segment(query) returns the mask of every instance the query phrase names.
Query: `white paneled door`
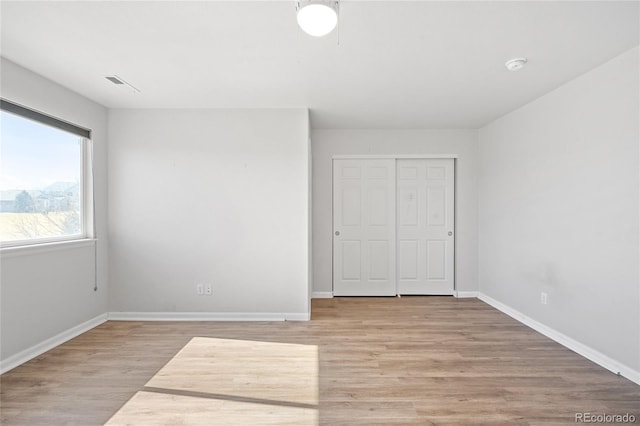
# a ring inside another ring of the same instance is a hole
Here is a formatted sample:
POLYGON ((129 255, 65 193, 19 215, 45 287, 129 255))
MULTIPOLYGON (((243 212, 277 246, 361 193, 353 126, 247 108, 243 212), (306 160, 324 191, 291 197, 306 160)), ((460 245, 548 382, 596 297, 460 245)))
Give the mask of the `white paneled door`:
POLYGON ((333 293, 337 296, 392 296, 396 294, 395 239, 395 190, 396 186, 395 169, 395 159, 336 159, 333 163, 333 222, 334 228, 333 243, 333 293))
POLYGON ((398 294, 451 295, 454 290, 454 159, 398 159, 397 164, 397 264, 398 294))

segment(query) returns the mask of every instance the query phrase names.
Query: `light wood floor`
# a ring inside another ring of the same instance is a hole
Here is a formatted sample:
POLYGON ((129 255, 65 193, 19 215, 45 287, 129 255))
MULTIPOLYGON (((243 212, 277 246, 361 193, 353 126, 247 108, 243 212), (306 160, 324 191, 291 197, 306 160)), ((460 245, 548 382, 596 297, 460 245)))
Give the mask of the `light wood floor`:
POLYGON ((216 425, 239 424, 492 424, 573 424, 576 412, 619 414, 632 413, 640 420, 640 386, 613 374, 531 330, 476 299, 456 299, 448 297, 405 297, 400 298, 342 298, 313 300, 311 322, 108 322, 1 376, 1 425, 6 425, 199 424, 216 425))

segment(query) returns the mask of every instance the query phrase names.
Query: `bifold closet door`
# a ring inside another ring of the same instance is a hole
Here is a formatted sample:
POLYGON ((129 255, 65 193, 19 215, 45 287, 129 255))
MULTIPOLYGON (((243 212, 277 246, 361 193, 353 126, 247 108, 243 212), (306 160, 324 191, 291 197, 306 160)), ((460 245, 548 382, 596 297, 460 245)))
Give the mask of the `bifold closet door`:
POLYGON ((454 290, 454 159, 423 159, 409 160, 399 159, 396 164, 397 170, 397 232, 398 294, 451 295, 454 290))
POLYGON ((333 163, 333 293, 337 296, 392 296, 396 294, 395 239, 395 190, 396 186, 395 167, 395 160, 391 159, 335 159, 333 163))

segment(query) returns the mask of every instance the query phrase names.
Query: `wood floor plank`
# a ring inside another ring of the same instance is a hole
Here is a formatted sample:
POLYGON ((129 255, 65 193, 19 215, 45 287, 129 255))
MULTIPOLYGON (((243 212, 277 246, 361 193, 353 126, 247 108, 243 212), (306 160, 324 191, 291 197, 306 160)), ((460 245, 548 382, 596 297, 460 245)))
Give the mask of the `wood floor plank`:
POLYGON ((640 421, 640 386, 609 372, 476 299, 457 299, 449 297, 407 297, 399 298, 341 298, 313 300, 310 322, 108 322, 0 376, 0 424, 5 425, 67 425, 138 424, 142 425, 183 424, 325 424, 329 425, 380 424, 428 424, 548 425, 575 424, 575 412, 619 414, 632 413, 640 421))

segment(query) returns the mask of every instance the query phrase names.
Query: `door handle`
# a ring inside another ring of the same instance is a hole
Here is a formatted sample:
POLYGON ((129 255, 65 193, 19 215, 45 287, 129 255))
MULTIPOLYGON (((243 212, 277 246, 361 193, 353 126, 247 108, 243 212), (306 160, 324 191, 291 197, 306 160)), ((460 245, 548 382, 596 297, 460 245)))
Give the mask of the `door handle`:
POLYGON ((339 231, 335 231, 335 235, 338 236, 340 235, 340 232, 339 231))
POLYGON ((452 236, 453 234, 452 230, 451 232, 450 230, 448 233, 448 236, 452 236))

